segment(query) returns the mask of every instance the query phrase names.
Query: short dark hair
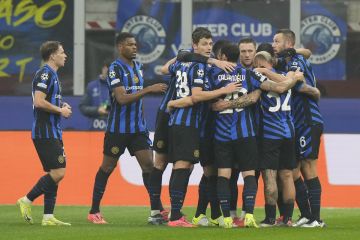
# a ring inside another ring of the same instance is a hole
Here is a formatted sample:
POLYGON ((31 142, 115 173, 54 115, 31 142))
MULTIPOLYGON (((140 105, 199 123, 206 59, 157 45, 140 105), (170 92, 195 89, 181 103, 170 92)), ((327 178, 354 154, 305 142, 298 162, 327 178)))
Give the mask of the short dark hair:
POLYGON ((130 38, 134 38, 136 37, 132 34, 127 32, 123 32, 119 33, 116 37, 115 40, 116 45, 117 45, 124 42, 126 39, 130 38))
POLYGON ((256 51, 256 52, 265 51, 269 53, 272 57, 275 57, 275 55, 272 45, 269 43, 261 43, 258 47, 256 51))
POLYGON ((213 46, 212 51, 214 54, 216 58, 218 54, 221 53, 221 49, 226 45, 231 44, 231 41, 223 39, 216 41, 214 45, 213 46))
POLYGON ((221 48, 221 53, 225 55, 227 57, 227 61, 232 62, 237 62, 240 54, 239 47, 234 44, 227 44, 221 48))
POLYGON ((210 31, 206 28, 202 27, 199 27, 195 29, 192 34, 192 42, 195 44, 199 43, 200 39, 205 38, 207 39, 212 38, 212 35, 210 31))
POLYGON ((240 40, 238 44, 239 45, 243 43, 252 43, 256 49, 256 43, 254 39, 250 38, 244 38, 240 40))
POLYGON ((283 34, 286 39, 291 42, 292 45, 295 45, 296 39, 295 33, 292 30, 288 29, 280 29, 275 33, 277 34, 281 34, 279 33, 283 34))
POLYGON ((61 42, 57 41, 47 41, 43 43, 42 44, 40 47, 40 53, 43 60, 44 61, 48 61, 51 55, 52 54, 56 52, 59 48, 61 46, 62 46, 61 42))

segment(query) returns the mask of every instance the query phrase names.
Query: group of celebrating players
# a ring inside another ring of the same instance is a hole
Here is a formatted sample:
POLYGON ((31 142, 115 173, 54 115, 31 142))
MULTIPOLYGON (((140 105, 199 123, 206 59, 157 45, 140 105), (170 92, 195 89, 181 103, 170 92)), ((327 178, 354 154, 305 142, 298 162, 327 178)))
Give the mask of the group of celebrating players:
MULTIPOLYGON (((320 97, 311 65, 307 59, 312 53, 306 49, 294 49, 295 35, 290 29, 281 29, 274 35, 273 44, 263 43, 256 48, 256 43, 250 38, 242 39, 238 45, 222 39, 213 45, 212 34, 207 28, 198 27, 192 33, 192 50, 179 52, 177 57, 168 61, 161 69, 162 73, 171 75, 168 84, 160 83, 145 87, 141 64, 136 61, 137 43, 133 34, 122 32, 115 38, 119 57, 110 65, 107 80, 111 98, 111 108, 104 140, 103 160, 95 178, 91 208, 87 219, 94 224, 107 224, 100 211, 100 204, 110 175, 115 168, 119 158, 127 148, 131 155, 135 156, 141 168, 144 184, 149 194, 151 210, 148 222, 155 225, 166 224, 171 227, 216 226, 227 228, 240 227, 270 227, 277 226, 300 227, 324 227, 325 223, 320 218, 321 187, 316 167, 323 124, 317 101, 320 97), (188 183, 194 164, 200 163, 203 168, 203 175, 199 184, 199 198, 196 212, 190 223, 181 212, 186 195, 188 183), (154 142, 152 147, 143 113, 143 97, 150 93, 165 93, 157 114, 154 142), (265 206, 265 219, 258 224, 253 215, 260 173, 264 184, 265 206), (168 163, 173 163, 169 185, 171 208, 170 212, 164 209, 161 202, 162 175, 168 163), (244 181, 241 216, 237 215, 236 207, 238 196, 237 180, 241 172, 244 181), (295 200, 301 213, 299 219, 293 222, 292 218, 295 200), (211 211, 210 217, 205 216, 209 202, 211 211), (278 206, 280 217, 276 218, 276 206, 278 206), (153 149, 156 155, 153 161, 153 149)), ((60 42, 46 42, 40 47, 45 65, 35 75, 33 83, 34 120, 32 132, 32 138, 40 159, 47 174, 42 177, 28 194, 17 201, 25 222, 32 223, 31 202, 44 193, 44 213, 42 225, 71 225, 55 218, 53 214, 58 184, 65 174, 66 159, 63 147, 60 118, 71 116, 71 106, 61 101, 61 87, 56 71, 64 65, 66 56, 60 42)))

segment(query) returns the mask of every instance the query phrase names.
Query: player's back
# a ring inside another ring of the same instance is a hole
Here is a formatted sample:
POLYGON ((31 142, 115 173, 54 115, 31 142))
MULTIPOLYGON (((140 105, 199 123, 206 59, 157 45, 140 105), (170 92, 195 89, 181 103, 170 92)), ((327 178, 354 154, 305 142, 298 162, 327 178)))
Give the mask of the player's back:
MULTIPOLYGON (((256 135, 255 129, 253 112, 250 107, 229 109, 217 113, 216 116, 215 139, 222 141, 226 141, 235 140, 239 138, 251 137, 256 135)), ((255 90, 256 88, 253 83, 254 79, 253 80, 254 75, 252 71, 247 70, 239 65, 238 64, 233 72, 228 73, 216 67, 212 68, 211 74, 209 74, 209 81, 213 86, 214 89, 218 89, 227 85, 233 82, 241 82, 242 86, 238 91, 224 96, 224 101, 230 101, 238 98, 255 90)))
MULTIPOLYGON (((191 62, 180 62, 176 61, 175 63, 170 65, 169 69, 172 77, 176 78, 174 100, 192 96, 192 88, 197 87, 204 89, 204 85, 206 80, 207 68, 206 64, 191 62)), ((190 107, 180 108, 176 108, 171 112, 170 116, 169 125, 179 125, 189 127, 193 127, 198 128, 201 115, 202 104, 196 104, 190 107)))
MULTIPOLYGON (((276 139, 289 138, 293 137, 293 119, 291 113, 292 89, 290 89, 286 92, 281 94, 273 92, 265 91, 262 92, 260 100, 262 112, 261 113, 262 122, 260 123, 261 127, 261 131, 264 138, 276 139)), ((282 72, 278 72, 276 73, 286 75, 282 72)))
MULTIPOLYGON (((40 91, 46 94, 45 100, 54 105, 60 107, 62 103, 61 86, 57 73, 47 65, 43 65, 36 73, 33 79, 32 84, 32 95, 34 99, 35 91, 40 91)), ((48 112, 34 106, 33 107, 33 116, 34 118, 32 128, 32 138, 51 138, 62 139, 62 132, 60 124, 61 122, 61 116, 58 114, 48 112)))
MULTIPOLYGON (((303 124, 309 124, 307 125, 318 124, 323 124, 323 119, 321 114, 319 108, 318 102, 309 96, 305 94, 294 91, 293 95, 293 99, 292 103, 294 120, 295 128, 303 124)), ((287 70, 295 72, 298 67, 303 72, 307 84, 313 87, 316 87, 316 79, 310 62, 301 55, 297 54, 297 55, 293 57, 287 66, 287 70)))
POLYGON ((124 87, 126 94, 133 94, 143 89, 144 80, 142 74, 142 65, 136 61, 133 61, 134 66, 133 67, 125 63, 119 59, 110 64, 107 81, 110 90, 111 108, 108 119, 107 132, 116 133, 134 133, 147 131, 146 122, 143 115, 143 100, 141 99, 125 105, 118 103, 112 93, 113 89, 117 87, 124 87))

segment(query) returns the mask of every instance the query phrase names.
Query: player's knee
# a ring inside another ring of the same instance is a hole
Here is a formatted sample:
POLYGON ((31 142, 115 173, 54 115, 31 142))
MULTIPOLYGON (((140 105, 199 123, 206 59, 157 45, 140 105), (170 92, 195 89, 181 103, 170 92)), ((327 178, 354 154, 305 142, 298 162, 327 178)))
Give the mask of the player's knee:
POLYGON ((160 158, 155 158, 154 165, 154 167, 160 170, 165 170, 165 169, 167 165, 167 161, 164 160, 166 159, 160 158))
POLYGON ((65 176, 65 168, 61 168, 59 169, 52 169, 49 174, 50 174, 51 178, 57 183, 61 181, 65 176))
POLYGON ((315 160, 306 160, 302 162, 301 167, 301 171, 305 179, 309 179, 317 177, 317 161, 315 160))
POLYGON ((103 165, 100 167, 102 171, 108 174, 111 174, 114 169, 115 169, 116 165, 103 165))

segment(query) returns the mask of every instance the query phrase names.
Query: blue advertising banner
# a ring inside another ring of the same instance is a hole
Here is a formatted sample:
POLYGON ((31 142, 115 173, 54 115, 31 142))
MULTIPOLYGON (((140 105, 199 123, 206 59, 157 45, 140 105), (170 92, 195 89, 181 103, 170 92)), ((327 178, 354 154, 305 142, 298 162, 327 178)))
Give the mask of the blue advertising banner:
POLYGON ((145 85, 149 82, 145 80, 159 81, 162 77, 158 75, 159 69, 166 61, 176 56, 180 43, 180 21, 181 17, 180 12, 180 2, 143 0, 119 0, 118 3, 117 25, 116 27, 118 32, 130 32, 136 36, 138 47, 138 52, 137 56, 139 61, 144 64, 144 69, 145 85))
POLYGON ((60 70, 59 74, 62 81, 63 91, 64 94, 71 94, 73 85, 73 66, 71 57, 73 50, 73 1, 69 0, 0 0, 0 7, 0 95, 31 95, 31 83, 34 72, 41 66, 41 57, 39 52, 40 44, 48 40, 56 40, 62 42, 63 46, 68 57, 65 67, 60 70))
POLYGON ((336 2, 326 2, 322 1, 321 3, 302 1, 301 41, 302 45, 312 51, 312 55, 310 58, 317 80, 346 80, 346 47, 347 25, 346 17, 347 9, 345 3, 336 2))

